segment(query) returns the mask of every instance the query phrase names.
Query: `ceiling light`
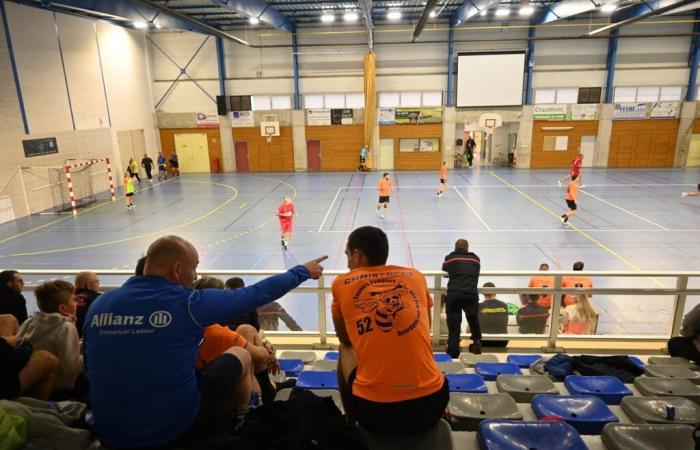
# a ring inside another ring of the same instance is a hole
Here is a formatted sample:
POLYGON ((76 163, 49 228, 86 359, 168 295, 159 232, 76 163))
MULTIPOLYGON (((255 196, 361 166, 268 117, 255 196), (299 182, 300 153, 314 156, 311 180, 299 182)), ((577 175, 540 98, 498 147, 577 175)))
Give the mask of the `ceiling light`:
POLYGON ((523 5, 519 10, 519 15, 524 16, 529 16, 533 14, 534 12, 534 7, 530 5, 523 5))
POLYGON ((508 16, 510 12, 508 8, 500 8, 495 11, 495 15, 498 17, 501 17, 508 16))
POLYGON ((144 29, 148 28, 148 24, 146 22, 140 21, 134 21, 133 24, 134 27, 138 29, 144 29))
POLYGON ((402 14, 400 11, 396 10, 389 10, 387 14, 387 18, 390 20, 397 20, 401 19, 402 15, 402 14))
POLYGON ((485 16, 487 15, 487 11, 488 10, 484 9, 480 11, 479 14, 481 16, 485 16))
POLYGON ((335 16, 331 14, 325 13, 321 15, 321 19, 320 20, 325 23, 330 23, 334 21, 335 20, 335 16))
POLYGON ((161 29, 162 27, 163 26, 158 23, 155 23, 154 25, 156 29, 161 29))
POLYGON ((429 13, 429 17, 432 18, 436 17, 437 15, 436 10, 435 12, 434 10, 429 13))
POLYGON ((249 20, 249 24, 254 25, 255 25, 259 24, 260 20, 258 17, 250 17, 249 20))
POLYGON ((603 4, 600 9, 603 12, 609 13, 614 11, 617 9, 617 5, 614 3, 605 3, 607 4, 603 4))
POLYGON ((357 13, 353 11, 349 12, 346 12, 343 17, 346 22, 353 22, 357 21, 359 17, 357 13))

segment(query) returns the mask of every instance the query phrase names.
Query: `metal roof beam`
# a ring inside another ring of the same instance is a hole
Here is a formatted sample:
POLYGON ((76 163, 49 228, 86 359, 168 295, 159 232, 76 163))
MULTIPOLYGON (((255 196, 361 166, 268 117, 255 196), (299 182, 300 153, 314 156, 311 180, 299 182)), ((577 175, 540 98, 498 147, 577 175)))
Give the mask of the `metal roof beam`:
POLYGON ((430 16, 430 14, 433 10, 437 4, 438 0, 428 0, 422 12, 421 16, 416 25, 412 38, 412 43, 418 38, 430 16))
POLYGON ((364 19, 365 27, 368 37, 368 46, 370 51, 373 51, 373 27, 374 27, 372 19, 372 0, 358 0, 359 5, 364 19))
POLYGON ((295 23, 279 11, 263 0, 212 0, 212 3, 221 7, 226 8, 232 11, 243 14, 249 17, 256 17, 262 22, 275 28, 283 30, 292 33, 295 31, 295 23))
POLYGON ((465 0, 463 4, 452 14, 450 21, 451 27, 456 27, 466 22, 481 12, 487 10, 501 2, 498 0, 465 0))
POLYGON ((694 3, 694 0, 648 0, 640 4, 636 4, 628 8, 623 9, 617 13, 612 18, 612 23, 589 32, 586 36, 592 36, 603 32, 608 31, 642 20, 646 18, 662 14, 688 4, 694 3))
POLYGON ((563 0, 561 2, 545 6, 545 12, 536 24, 545 24, 564 19, 568 19, 584 13, 596 10, 600 5, 591 0, 563 0))

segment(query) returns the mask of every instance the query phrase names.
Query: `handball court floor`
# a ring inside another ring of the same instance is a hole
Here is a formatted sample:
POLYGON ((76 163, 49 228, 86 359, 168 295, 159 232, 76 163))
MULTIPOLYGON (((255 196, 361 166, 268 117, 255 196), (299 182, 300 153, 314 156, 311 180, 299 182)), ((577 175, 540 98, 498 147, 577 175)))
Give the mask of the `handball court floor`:
MULTIPOLYGON (((381 173, 350 173, 346 172, 185 175, 159 183, 137 185, 134 211, 127 210, 122 196, 114 203, 104 199, 81 211, 78 216, 36 215, 0 225, 0 267, 20 269, 131 269, 155 237, 173 233, 191 240, 200 251, 200 269, 284 269, 326 253, 326 269, 345 269, 344 244, 349 231, 363 225, 379 226, 387 232, 390 242, 390 263, 437 271, 457 238, 468 238, 471 249, 481 257, 482 270, 535 270, 544 261, 553 269, 570 269, 574 261, 584 261, 587 270, 637 271, 642 270, 700 270, 700 197, 681 198, 681 192, 695 190, 700 178, 699 169, 614 170, 610 169, 585 169, 583 179, 585 187, 579 197, 579 212, 571 227, 562 226, 558 218, 565 210, 565 187, 559 187, 556 181, 567 172, 560 170, 481 169, 450 171, 447 191, 437 199, 438 172, 392 172, 396 192, 385 220, 376 215, 377 183, 381 173), (284 195, 292 195, 299 215, 295 220, 293 238, 288 253, 281 250, 275 212, 284 195)), ((622 334, 658 334, 670 331, 673 302, 671 296, 617 297, 600 295, 592 300, 601 314, 597 333, 622 334)), ((296 294, 285 297, 281 302, 304 330, 318 329, 318 314, 313 294, 296 294)), ((673 278, 632 278, 624 280, 593 278, 595 287, 637 287, 674 286, 673 278)), ((527 277, 489 278, 483 275, 480 283, 493 280, 498 287, 527 286, 527 277)), ((24 276, 27 281, 34 284, 50 277, 24 276)), ((519 303, 515 295, 499 296, 506 302, 519 303)), ((114 284, 118 279, 102 277, 103 284, 114 284)), ((700 298, 689 298, 687 308, 696 305, 700 298)), ((700 280, 693 280, 690 287, 700 286, 700 280)))

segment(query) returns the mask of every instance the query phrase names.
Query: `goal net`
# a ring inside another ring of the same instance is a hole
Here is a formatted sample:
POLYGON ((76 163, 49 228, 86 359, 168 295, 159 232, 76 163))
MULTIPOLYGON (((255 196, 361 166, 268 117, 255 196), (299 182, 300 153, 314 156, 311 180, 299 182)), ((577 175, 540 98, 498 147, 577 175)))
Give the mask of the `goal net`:
POLYGON ((90 205, 101 199, 110 198, 114 200, 114 187, 109 159, 104 158, 90 160, 68 161, 65 166, 57 167, 21 167, 22 176, 21 180, 26 201, 30 209, 30 213, 53 213, 58 214, 70 212, 77 215, 77 210, 90 205))

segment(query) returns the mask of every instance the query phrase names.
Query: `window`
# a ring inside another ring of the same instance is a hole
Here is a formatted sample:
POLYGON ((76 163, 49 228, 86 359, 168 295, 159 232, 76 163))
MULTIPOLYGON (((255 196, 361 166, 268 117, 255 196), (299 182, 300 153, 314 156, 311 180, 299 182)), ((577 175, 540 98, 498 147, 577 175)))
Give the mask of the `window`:
POLYGON ((230 111, 251 111, 251 96, 230 96, 229 100, 230 102, 230 111))
POLYGON ((379 96, 379 107, 400 107, 400 93, 396 92, 382 92, 379 96))
POLYGON ((328 94, 308 94, 304 95, 304 107, 307 109, 321 109, 326 108, 330 109, 357 108, 364 108, 364 93, 354 93, 340 94, 330 93, 328 94))
POLYGON ((614 98, 614 103, 636 102, 636 93, 637 89, 634 87, 615 87, 614 98))
POLYGON ((616 87, 614 99, 615 103, 628 102, 646 102, 669 101, 682 101, 683 90, 681 86, 640 86, 638 87, 616 87))
POLYGON ((271 99, 272 100, 271 105, 273 110, 288 110, 292 109, 291 101, 291 97, 287 95, 278 95, 276 96, 272 96, 271 99))
POLYGON ((657 85, 657 87, 637 87, 637 93, 636 102, 653 102, 658 101, 660 89, 657 85))
POLYGON ((579 88, 562 88, 557 90, 557 94, 556 103, 559 104, 566 104, 577 103, 578 98, 578 94, 579 88))
POLYGON ((304 105, 306 109, 322 109, 324 106, 324 96, 321 94, 308 94, 304 96, 304 105))
POLYGON ((256 111, 265 110, 271 110, 271 100, 270 96, 264 96, 260 95, 258 96, 252 96, 252 109, 256 111))
POLYGON ((665 86, 661 87, 659 101, 678 101, 682 100, 682 86, 665 86))
POLYGON ((422 106, 429 107, 438 107, 442 106, 442 91, 436 91, 434 92, 422 92, 422 106))
POLYGON ((424 92, 412 91, 406 91, 402 92, 379 92, 379 107, 389 108, 390 107, 442 107, 442 91, 428 91, 424 92))
POLYGON ((552 104, 556 103, 556 89, 536 89, 535 92, 535 104, 552 104))
POLYGON ((417 107, 421 106, 422 101, 422 97, 420 92, 400 92, 400 105, 403 107, 417 107))
POLYGON ((345 108, 345 94, 325 94, 325 108, 345 108))
POLYGON ((559 88, 555 89, 539 89, 535 90, 535 104, 569 104, 578 102, 579 94, 579 88, 559 88))
POLYGON ((582 104, 596 104, 600 102, 602 91, 602 87, 590 87, 588 88, 579 88, 578 99, 577 103, 582 104))
POLYGON ((399 146, 399 152, 420 152, 420 139, 400 139, 399 146))
POLYGON ((364 93, 350 93, 345 95, 345 102, 346 108, 353 108, 357 109, 364 108, 364 93))

